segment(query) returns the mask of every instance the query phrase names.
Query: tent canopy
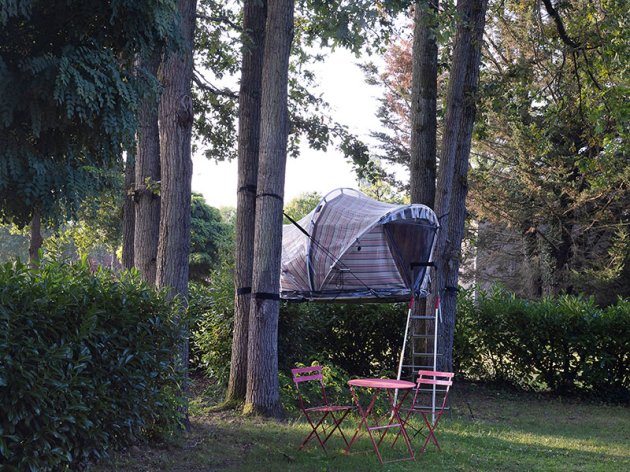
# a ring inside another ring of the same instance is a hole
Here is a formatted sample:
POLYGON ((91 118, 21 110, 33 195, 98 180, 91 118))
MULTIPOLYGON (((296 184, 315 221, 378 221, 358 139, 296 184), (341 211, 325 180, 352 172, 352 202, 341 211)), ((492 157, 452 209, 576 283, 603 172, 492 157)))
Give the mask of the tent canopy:
POLYGON ((409 299, 412 293, 419 297, 428 296, 429 275, 428 264, 430 264, 439 224, 435 213, 429 208, 420 204, 400 205, 378 202, 355 190, 343 188, 334 190, 326 195, 313 211, 299 221, 299 227, 293 224, 285 225, 283 231, 281 279, 281 298, 288 300, 309 300, 332 301, 365 300, 375 302, 403 301, 409 299))

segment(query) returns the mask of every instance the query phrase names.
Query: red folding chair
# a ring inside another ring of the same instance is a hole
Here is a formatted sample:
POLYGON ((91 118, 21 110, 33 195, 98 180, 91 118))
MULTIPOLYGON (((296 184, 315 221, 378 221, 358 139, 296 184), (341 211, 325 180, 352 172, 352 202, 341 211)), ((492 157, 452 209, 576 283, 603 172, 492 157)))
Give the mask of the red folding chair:
POLYGON ((335 430, 338 430, 347 446, 348 442, 343 432, 339 426, 348 414, 355 407, 349 406, 329 405, 323 381, 322 366, 313 366, 311 367, 297 368, 291 370, 298 394, 299 405, 312 429, 312 430, 302 443, 298 449, 302 449, 313 437, 317 438, 322 448, 325 450, 325 444, 335 430), (319 381, 323 404, 319 406, 306 406, 303 396, 300 390, 300 383, 309 382, 315 382, 319 381), (332 417, 332 428, 326 433, 326 426, 324 422, 329 415, 332 417), (323 441, 320 436, 319 431, 324 435, 323 441), (321 415, 320 419, 315 424, 315 420, 321 415))
POLYGON ((415 431, 413 436, 417 436, 426 426, 427 430, 426 439, 422 448, 421 452, 425 451, 426 447, 430 440, 434 443, 438 450, 441 450, 435 434, 439 421, 445 409, 454 373, 446 372, 419 370, 414 397, 411 404, 411 407, 406 410, 406 415, 402 420, 408 431, 411 430, 415 431), (417 428, 408 423, 410 416, 418 413, 423 416, 424 424, 417 428))

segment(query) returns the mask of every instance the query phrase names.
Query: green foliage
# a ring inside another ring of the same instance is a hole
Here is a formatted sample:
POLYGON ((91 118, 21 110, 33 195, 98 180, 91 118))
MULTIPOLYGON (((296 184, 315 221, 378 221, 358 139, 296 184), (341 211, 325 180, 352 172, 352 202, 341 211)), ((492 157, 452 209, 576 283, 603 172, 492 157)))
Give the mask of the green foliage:
POLYGON ((197 4, 197 18, 194 49, 197 53, 195 60, 200 69, 195 71, 193 102, 195 116, 194 133, 205 148, 204 153, 208 159, 230 160, 236 157, 236 123, 238 112, 238 93, 227 88, 214 85, 213 83, 223 81, 227 77, 237 75, 240 66, 241 18, 241 5, 236 2, 226 2, 214 0, 199 0, 197 4))
POLYGON ((172 316, 173 308, 165 296, 142 283, 137 273, 116 274, 101 270, 92 274, 84 259, 82 264, 45 263, 40 269, 32 270, 21 264, 0 266, 0 429, 0 462, 10 470, 59 470, 84 466, 87 461, 103 457, 110 448, 126 445, 143 437, 170 434, 180 422, 178 390, 180 378, 175 357, 182 333, 172 316))
POLYGON ((28 259, 29 238, 24 232, 19 230, 12 225, 0 225, 0 264, 1 264, 18 259, 24 261, 28 259))
POLYGON ((286 303, 281 306, 279 325, 279 368, 287 371, 298 362, 320 361, 325 365, 334 365, 353 375, 364 376, 377 376, 387 373, 392 374, 396 367, 401 348, 405 322, 406 308, 405 304, 322 304, 312 303, 292 304, 286 303))
MULTIPOLYGON (((308 303, 296 304, 282 303, 280 310, 278 342, 279 370, 286 373, 298 363, 309 363, 316 361, 354 375, 365 376, 392 375, 396 367, 405 324, 406 306, 402 304, 325 304, 308 303)), ((200 368, 224 385, 228 378, 231 352, 234 304, 233 264, 227 261, 211 275, 209 285, 190 284, 189 315, 191 322, 191 368, 200 368)))
MULTIPOLYGON (((291 200, 285 207, 283 211, 294 220, 297 221, 304 217, 314 209, 320 201, 322 197, 318 192, 306 192, 291 200)), ((284 216, 284 224, 288 224, 291 222, 284 216)))
POLYGON ((172 0, 156 2, 152 0, 88 1, 70 0, 63 2, 28 0, 19 2, 3 2, 0 6, 0 147, 2 154, 0 161, 0 219, 12 221, 21 226, 28 223, 35 208, 44 218, 61 219, 73 215, 84 198, 108 184, 107 174, 100 171, 120 166, 124 149, 131 149, 136 125, 136 110, 141 97, 156 87, 155 77, 135 73, 134 62, 137 55, 161 48, 166 39, 174 36, 176 21, 176 2, 172 0))
POLYGON ((457 322, 455 342, 455 356, 458 369, 471 378, 505 382, 524 388, 564 393, 577 391, 626 395, 630 384, 630 301, 619 299, 616 304, 603 309, 597 307, 592 298, 569 296, 542 299, 534 301, 520 299, 506 292, 498 290, 493 293, 481 296, 476 304, 472 303, 469 292, 462 297, 457 322))
POLYGON ((189 304, 188 309, 191 326, 190 355, 190 369, 199 369, 203 371, 210 377, 218 381, 220 385, 226 384, 229 376, 234 309, 233 261, 224 261, 222 266, 211 274, 209 284, 190 283, 189 288, 189 304))
MULTIPOLYGON (((322 46, 328 48, 343 47, 357 54, 362 50, 370 52, 381 48, 393 31, 396 14, 406 8, 412 2, 396 0, 375 3, 367 1, 333 1, 309 0, 305 2, 297 2, 289 74, 288 100, 290 128, 288 146, 289 156, 298 157, 303 140, 313 149, 326 151, 334 142, 343 154, 357 163, 368 161, 368 146, 344 126, 328 117, 329 105, 320 94, 316 93, 316 75, 311 68, 313 64, 324 60, 324 55, 315 51, 322 46)), ((204 153, 209 159, 228 160, 236 157, 236 128, 238 109, 238 90, 218 85, 226 83, 226 78, 236 74, 241 63, 242 56, 252 45, 248 32, 241 29, 242 11, 238 2, 223 2, 215 0, 199 0, 198 5, 198 17, 195 42, 196 60, 202 67, 195 71, 194 85, 195 133, 204 146, 204 153)), ((357 165, 357 171, 366 174, 367 165, 357 165)))
POLYGON ((606 303, 612 303, 618 293, 610 289, 628 287, 626 261, 618 256, 618 236, 627 231, 630 173, 628 149, 630 104, 618 98, 628 92, 627 76, 630 39, 627 24, 627 13, 616 0, 604 4, 578 0, 557 5, 569 36, 580 48, 571 47, 560 39, 557 27, 550 17, 540 16, 539 4, 508 1, 496 6, 496 14, 488 16, 488 26, 494 40, 487 43, 480 87, 479 123, 476 130, 477 154, 471 175, 471 207, 477 218, 511 230, 527 239, 528 260, 540 274, 539 292, 546 295, 565 292, 594 294, 606 303))
POLYGON ((309 47, 316 41, 323 46, 342 47, 358 53, 364 48, 369 52, 373 50, 381 51, 395 28, 396 15, 410 6, 412 2, 408 0, 388 0, 377 2, 370 1, 324 0, 307 0, 298 4, 296 8, 296 17, 303 19, 305 23, 304 27, 309 47))
POLYGON ((233 237, 233 230, 231 226, 223 222, 221 212, 217 209, 208 205, 200 194, 193 193, 191 200, 191 235, 189 261, 189 279, 194 280, 206 280, 213 269, 217 268, 223 255, 231 249, 233 237))
MULTIPOLYGON (((332 404, 337 404, 339 405, 348 403, 348 387, 347 383, 350 378, 349 374, 341 368, 331 364, 323 364, 322 369, 323 380, 325 387, 328 401, 332 404)), ((279 375, 281 402, 286 411, 292 413, 297 413, 299 410, 299 404, 295 384, 292 379, 290 370, 280 370, 279 375)), ((322 405, 322 395, 320 386, 318 382, 306 382, 300 384, 300 391, 304 399, 306 405, 322 405)), ((291 368, 300 367, 305 367, 306 365, 300 362, 296 362, 291 368)), ((309 366, 320 365, 319 361, 314 361, 308 364, 309 366)))
POLYGON ((123 187, 122 175, 112 173, 109 186, 82 201, 76 216, 73 220, 67 221, 51 230, 44 232, 43 250, 47 253, 59 257, 75 259, 86 256, 93 260, 102 262, 113 259, 121 246, 122 230, 122 221, 123 187))

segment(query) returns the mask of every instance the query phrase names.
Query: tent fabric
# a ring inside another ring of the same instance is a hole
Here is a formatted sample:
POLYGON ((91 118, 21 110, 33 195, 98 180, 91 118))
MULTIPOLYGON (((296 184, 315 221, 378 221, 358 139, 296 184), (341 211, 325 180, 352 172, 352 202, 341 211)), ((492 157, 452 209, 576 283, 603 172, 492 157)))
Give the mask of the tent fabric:
POLYGON ((294 224, 284 225, 283 234, 281 280, 281 298, 291 300, 351 300, 392 301, 408 299, 412 292, 421 297, 428 294, 429 277, 426 264, 430 263, 437 230, 439 226, 437 217, 431 209, 423 205, 400 205, 378 202, 353 189, 336 189, 325 196, 313 211, 299 221, 299 225, 310 237, 294 224))

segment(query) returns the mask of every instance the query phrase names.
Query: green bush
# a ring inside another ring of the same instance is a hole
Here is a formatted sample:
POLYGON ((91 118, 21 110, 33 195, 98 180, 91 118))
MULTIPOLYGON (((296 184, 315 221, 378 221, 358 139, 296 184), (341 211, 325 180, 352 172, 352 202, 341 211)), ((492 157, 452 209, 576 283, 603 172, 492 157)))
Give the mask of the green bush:
MULTIPOLYGON (((288 374, 291 368, 300 363, 309 364, 316 360, 325 365, 333 365, 343 371, 360 376, 394 375, 400 353, 406 317, 407 304, 359 304, 281 303, 278 330, 279 370, 288 374)), ((189 316, 191 320, 191 367, 201 369, 222 385, 226 385, 229 375, 234 309, 234 292, 232 267, 230 263, 225 263, 222 268, 212 274, 209 285, 190 284, 189 316)))
MULTIPOLYGON (((347 404, 351 401, 347 383, 350 377, 347 372, 340 368, 333 365, 324 364, 322 369, 323 381, 325 385, 326 392, 329 403, 338 405, 347 404)), ((279 373, 279 377, 281 400, 283 405, 288 412, 294 413, 299 411, 299 403, 295 384, 292 379, 290 369, 287 370, 281 369, 279 373)), ((305 382, 300 384, 300 389, 306 405, 322 405, 322 396, 320 387, 318 382, 305 382)), ((321 365, 317 360, 307 364, 297 363, 290 368, 321 365)))
POLYGON ((189 317, 191 325, 190 354, 190 368, 194 370, 201 370, 218 382, 219 386, 226 386, 229 375, 231 352, 234 311, 234 297, 233 274, 230 264, 225 264, 222 268, 212 273, 210 285, 195 283, 189 284, 189 317))
POLYGON ((179 379, 174 356, 182 335, 172 317, 173 307, 164 297, 141 282, 136 273, 115 274, 102 270, 92 274, 85 262, 73 265, 51 262, 34 271, 21 264, 0 266, 0 417, 0 460, 7 470, 54 470, 83 467, 88 461, 103 457, 110 448, 130 443, 142 437, 168 433, 178 424, 180 400, 177 396, 179 379))
POLYGON ((520 299, 500 289, 489 294, 481 294, 476 305, 471 302, 469 292, 460 297, 455 342, 455 365, 467 376, 486 380, 507 382, 523 388, 564 393, 576 391, 595 392, 616 392, 625 396, 630 385, 628 374, 630 359, 630 301, 620 299, 616 304, 603 309, 597 307, 592 298, 565 296, 532 301, 520 299))
POLYGON ((352 375, 367 376, 395 375, 403 339, 407 308, 407 304, 362 304, 286 303, 281 306, 279 325, 279 365, 281 369, 288 370, 300 362, 309 363, 316 359, 326 365, 334 365, 352 375))

